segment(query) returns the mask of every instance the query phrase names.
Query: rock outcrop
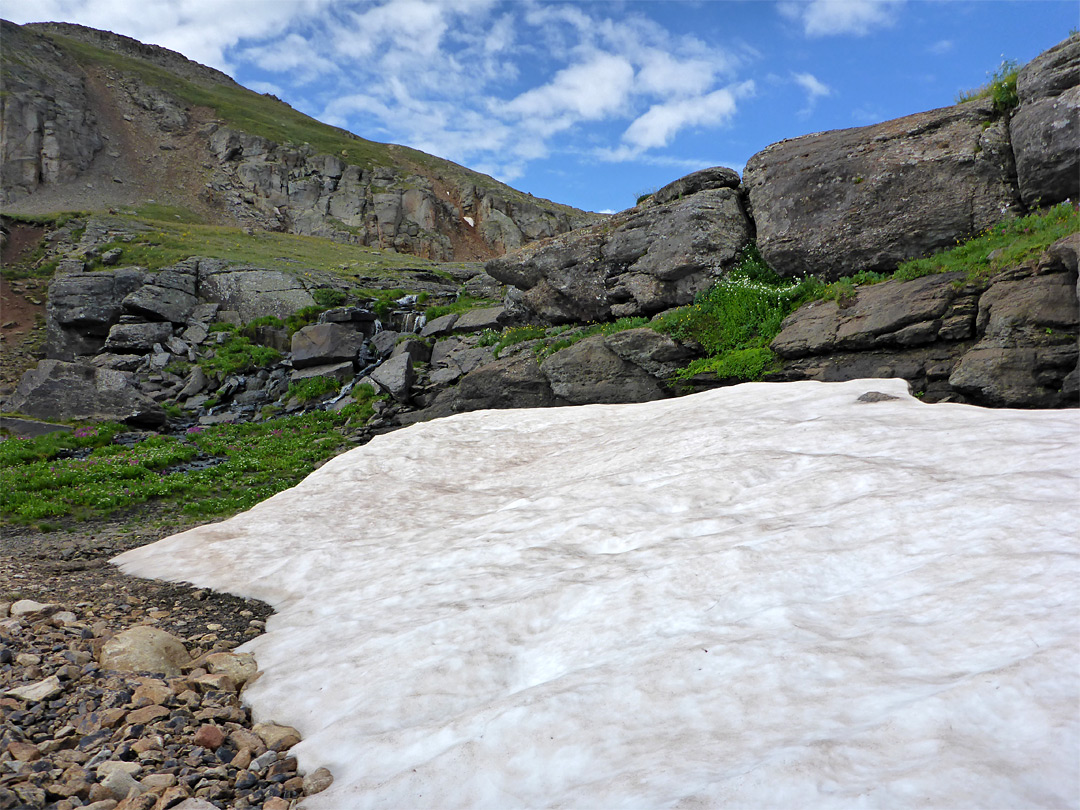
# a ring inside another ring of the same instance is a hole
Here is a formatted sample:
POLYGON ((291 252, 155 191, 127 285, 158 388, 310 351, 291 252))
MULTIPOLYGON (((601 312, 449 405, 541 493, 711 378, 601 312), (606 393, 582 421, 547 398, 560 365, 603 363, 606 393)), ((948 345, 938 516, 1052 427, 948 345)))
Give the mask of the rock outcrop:
POLYGON ((652 314, 691 302, 696 294, 710 286, 733 261, 751 237, 751 226, 738 194, 738 175, 728 169, 708 169, 659 190, 650 205, 625 211, 603 223, 530 245, 486 263, 487 274, 514 288, 508 300, 526 317, 554 324, 652 314))
POLYGON ((1057 241, 1038 261, 1002 273, 983 282, 965 282, 963 274, 951 273, 861 287, 850 301, 815 301, 791 314, 770 346, 784 361, 778 380, 814 379, 836 381, 866 377, 903 377, 928 401, 955 400, 1000 407, 1064 407, 1077 404, 1078 327, 1080 323, 1080 304, 1077 297, 1077 254, 1080 250, 1080 234, 1057 241))
MULTIPOLYGON (((363 141, 352 134, 326 126, 328 136, 344 144, 364 144, 360 158, 320 152, 308 144, 280 143, 220 119, 210 119, 202 101, 191 103, 193 88, 199 98, 214 98, 220 86, 228 88, 234 105, 243 89, 224 73, 196 64, 177 53, 111 33, 65 23, 4 25, 3 137, 0 141, 0 203, 34 205, 26 199, 47 186, 57 209, 136 204, 140 186, 148 196, 235 224, 323 237, 440 260, 484 259, 520 245, 598 221, 604 217, 529 196, 463 167, 401 147, 363 141), (208 175, 208 182, 160 189, 161 175, 145 176, 143 161, 127 160, 119 144, 157 140, 161 149, 153 161, 171 178, 208 175), (66 46, 72 39, 120 57, 93 58, 66 46), (93 193, 64 206, 63 186, 78 180, 69 193, 93 193), (125 60, 153 65, 156 71, 128 70, 123 64, 125 60), (176 81, 155 79, 165 69, 176 81), (95 172, 103 182, 86 183, 95 172)), ((297 124, 298 114, 281 101, 281 119, 297 124)), ((267 105, 267 98, 251 93, 252 104, 267 105)))
POLYGON ((137 390, 126 372, 54 360, 45 360, 23 377, 14 393, 5 403, 5 409, 37 418, 60 420, 116 421, 151 427, 162 426, 166 420, 166 414, 158 404, 137 390))
POLYGON ((1034 59, 1021 70, 1017 78, 1017 93, 1021 104, 1009 122, 1021 198, 1026 206, 1047 205, 1080 197, 1080 65, 1080 34, 1076 34, 1034 59))
POLYGON ((40 185, 72 182, 87 168, 103 145, 95 114, 89 102, 82 73, 75 62, 47 38, 5 21, 0 21, 0 33, 5 51, 21 53, 21 59, 4 60, 4 91, 0 96, 0 107, 3 126, 0 130, 0 203, 6 204, 33 193, 40 185))
POLYGON ((762 256, 783 276, 815 275, 828 281, 860 271, 892 271, 904 260, 919 257, 974 235, 1020 209, 1007 121, 995 112, 989 99, 981 99, 865 127, 815 134, 776 143, 750 158, 744 176, 762 256))

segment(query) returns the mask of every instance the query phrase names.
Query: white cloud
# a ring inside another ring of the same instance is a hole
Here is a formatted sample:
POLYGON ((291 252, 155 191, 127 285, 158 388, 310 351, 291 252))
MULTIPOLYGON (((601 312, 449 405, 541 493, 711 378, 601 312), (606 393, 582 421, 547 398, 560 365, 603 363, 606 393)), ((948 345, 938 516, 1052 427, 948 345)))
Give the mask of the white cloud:
POLYGON ((304 84, 312 81, 321 75, 338 72, 336 63, 322 55, 312 44, 310 40, 297 33, 291 33, 283 38, 268 44, 246 48, 241 53, 241 58, 249 61, 270 72, 289 73, 295 82, 304 84))
POLYGON ((950 52, 954 49, 954 41, 947 39, 942 39, 935 42, 928 46, 927 50, 934 55, 943 55, 950 52))
POLYGON ((799 111, 799 115, 806 116, 812 112, 818 99, 832 94, 832 89, 816 78, 813 74, 807 73, 793 73, 794 82, 804 89, 807 95, 807 102, 805 107, 799 111))
POLYGON ((548 84, 527 91, 509 102, 505 107, 510 113, 524 117, 560 118, 568 114, 580 120, 594 120, 602 118, 624 106, 632 87, 635 72, 632 66, 624 57, 599 52, 588 60, 560 70, 548 84))
POLYGON ((645 113, 632 122, 622 136, 623 146, 609 153, 609 159, 622 160, 634 157, 649 149, 667 146, 681 129, 694 126, 721 126, 735 114, 738 98, 753 94, 755 87, 751 80, 700 96, 654 105, 645 113))
POLYGON ((230 72, 232 67, 225 52, 243 39, 253 41, 281 35, 291 26, 321 15, 334 4, 334 0, 293 0, 289 2, 255 3, 248 0, 86 0, 34 0, 34 2, 10 2, 5 4, 4 17, 20 23, 35 21, 60 20, 108 30, 177 51, 198 62, 230 72))
POLYGON ((895 19, 895 13, 906 0, 804 0, 790 0, 779 4, 778 8, 783 16, 801 23, 806 36, 815 37, 844 34, 865 35, 874 29, 891 25, 895 19))

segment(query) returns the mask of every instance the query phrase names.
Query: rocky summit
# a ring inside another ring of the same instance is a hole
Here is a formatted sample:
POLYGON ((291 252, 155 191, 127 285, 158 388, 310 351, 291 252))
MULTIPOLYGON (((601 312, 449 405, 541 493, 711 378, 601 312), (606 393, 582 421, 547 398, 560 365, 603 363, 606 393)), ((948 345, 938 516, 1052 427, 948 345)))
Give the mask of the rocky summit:
MULTIPOLYGON (((271 608, 258 601, 128 577, 107 562, 116 554, 247 509, 298 483, 337 454, 395 430, 470 411, 655 402, 655 414, 681 396, 748 381, 800 384, 900 377, 922 404, 905 399, 903 381, 859 388, 859 409, 949 403, 1011 409, 1073 408, 1080 404, 1078 270, 1080 35, 1074 35, 1018 70, 1015 106, 980 98, 866 127, 808 135, 764 147, 739 173, 717 166, 676 179, 617 215, 590 214, 526 195, 475 172, 404 147, 375 143, 324 125, 171 51, 105 32, 59 23, 19 26, 3 22, 2 237, 0 406, 3 544, 0 555, 0 810, 290 808, 330 788, 337 774, 298 765, 300 732, 272 716, 251 717, 244 690, 258 690, 259 661, 236 646, 261 636, 271 608)), ((561 421, 551 410, 545 416, 479 414, 438 423, 460 431, 450 458, 428 459, 421 425, 367 447, 407 446, 400 462, 451 471, 429 487, 458 504, 454 470, 514 465, 501 444, 473 430, 485 420, 561 421)), ((348 514, 367 508, 372 492, 393 492, 398 459, 380 459, 376 478, 350 483, 348 514)), ((253 574, 275 596, 291 574, 273 577, 268 564, 253 574)), ((380 531, 407 517, 414 523, 424 511, 410 500, 380 531)), ((212 549, 220 529, 206 525, 193 534, 212 549)), ((324 520, 298 507, 289 519, 324 520)))

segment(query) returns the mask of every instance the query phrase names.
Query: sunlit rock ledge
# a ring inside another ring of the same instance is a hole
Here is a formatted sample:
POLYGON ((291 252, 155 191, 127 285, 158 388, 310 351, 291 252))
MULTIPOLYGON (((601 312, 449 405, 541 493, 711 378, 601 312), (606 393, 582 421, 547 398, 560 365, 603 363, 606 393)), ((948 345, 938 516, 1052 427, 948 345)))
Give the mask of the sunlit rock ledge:
POLYGON ((303 768, 328 767, 336 777, 331 789, 304 801, 308 808, 1042 807, 1074 805, 1080 795, 1080 654, 1076 634, 1080 591, 1076 533, 1080 519, 1080 412, 987 410, 964 405, 920 403, 899 379, 748 385, 644 404, 467 413, 390 433, 331 461, 301 483, 231 520, 183 533, 116 558, 127 573, 190 582, 268 601, 277 609, 265 635, 246 645, 265 673, 245 694, 258 718, 293 725, 305 738, 294 750, 303 768))

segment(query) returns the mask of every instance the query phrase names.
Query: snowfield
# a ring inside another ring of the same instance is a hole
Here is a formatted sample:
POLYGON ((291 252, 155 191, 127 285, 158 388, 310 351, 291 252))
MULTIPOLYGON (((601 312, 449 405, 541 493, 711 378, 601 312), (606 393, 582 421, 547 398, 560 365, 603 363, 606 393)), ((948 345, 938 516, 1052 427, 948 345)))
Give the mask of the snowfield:
POLYGON ((127 573, 197 584, 268 601, 277 610, 264 635, 247 644, 265 674, 244 693, 257 718, 296 726, 305 738, 293 751, 308 772, 325 765, 336 777, 330 790, 304 801, 307 808, 803 808, 1013 808, 1080 806, 1080 412, 995 410, 918 402, 901 379, 836 383, 751 384, 647 404, 468 413, 393 432, 332 460, 297 486, 230 520, 179 534, 116 558, 127 573), (859 402, 872 390, 898 399, 859 402))

